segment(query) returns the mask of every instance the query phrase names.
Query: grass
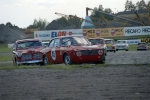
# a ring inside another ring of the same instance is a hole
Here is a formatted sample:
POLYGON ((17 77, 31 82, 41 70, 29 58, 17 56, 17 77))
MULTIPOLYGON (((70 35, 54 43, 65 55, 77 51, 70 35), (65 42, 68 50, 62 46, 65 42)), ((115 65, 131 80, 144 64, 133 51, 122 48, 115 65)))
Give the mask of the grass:
POLYGON ((6 44, 0 44, 0 53, 11 52, 12 52, 13 49, 12 48, 8 48, 8 45, 6 44))
POLYGON ((109 65, 103 64, 99 65, 101 64, 93 65, 95 64, 81 64, 77 65, 79 64, 75 65, 57 65, 55 64, 46 66, 34 65, 27 65, 13 66, 12 62, 7 62, 9 63, 0 63, 0 70, 7 70, 22 69, 30 69, 39 68, 54 69, 58 70, 63 69, 72 70, 73 69, 82 68, 80 69, 93 68, 98 66, 101 67, 105 67, 109 65))
POLYGON ((12 61, 12 55, 0 55, 0 62, 7 61, 12 61))
POLYGON ((137 44, 132 44, 134 45, 129 45, 129 51, 137 51, 137 44))

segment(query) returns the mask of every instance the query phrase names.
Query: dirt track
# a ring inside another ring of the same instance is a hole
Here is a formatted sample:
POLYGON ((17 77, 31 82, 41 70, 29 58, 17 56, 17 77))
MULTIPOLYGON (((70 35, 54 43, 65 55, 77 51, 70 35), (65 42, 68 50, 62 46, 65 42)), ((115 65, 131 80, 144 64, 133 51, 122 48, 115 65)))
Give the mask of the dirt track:
POLYGON ((29 69, 15 70, 7 71, 1 70, 0 73, 0 100, 149 100, 150 98, 150 65, 133 66, 122 65, 120 66, 119 66, 97 67, 85 69, 87 68, 81 69, 65 70, 43 69, 45 68, 29 69))

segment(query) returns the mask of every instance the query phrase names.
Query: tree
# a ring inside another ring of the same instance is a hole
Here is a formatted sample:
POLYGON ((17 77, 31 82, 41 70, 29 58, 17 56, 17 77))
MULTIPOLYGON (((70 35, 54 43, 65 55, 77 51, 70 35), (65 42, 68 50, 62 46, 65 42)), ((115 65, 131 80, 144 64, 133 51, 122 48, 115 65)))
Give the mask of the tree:
POLYGON ((129 1, 127 0, 125 4, 125 11, 128 11, 135 10, 135 5, 131 2, 133 1, 129 1))
POLYGON ((34 20, 33 24, 28 26, 27 28, 29 29, 36 28, 40 28, 40 30, 44 30, 46 26, 48 23, 46 19, 42 20, 44 19, 39 18, 39 20, 35 19, 34 20))
POLYGON ((7 22, 6 25, 7 26, 11 28, 13 28, 13 25, 9 22, 7 22))
POLYGON ((138 6, 138 10, 141 9, 146 9, 146 4, 144 0, 141 0, 137 6, 138 6))

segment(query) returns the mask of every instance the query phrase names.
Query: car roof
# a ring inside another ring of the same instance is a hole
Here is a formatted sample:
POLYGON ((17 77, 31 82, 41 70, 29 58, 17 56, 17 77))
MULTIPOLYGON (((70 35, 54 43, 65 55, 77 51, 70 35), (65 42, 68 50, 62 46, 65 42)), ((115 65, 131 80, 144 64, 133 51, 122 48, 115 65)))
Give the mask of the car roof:
POLYGON ((41 40, 37 38, 35 39, 27 39, 17 40, 16 43, 20 42, 29 41, 41 41, 41 40))
POLYGON ((103 38, 87 38, 90 39, 105 39, 103 38))
POLYGON ((103 39, 106 40, 115 40, 113 39, 103 39))
POLYGON ((59 38, 62 39, 60 38, 71 37, 85 37, 83 36, 79 36, 81 35, 77 36, 79 35, 75 36, 61 36, 53 38, 54 39, 59 38))
POLYGON ((116 40, 119 41, 128 41, 126 40, 116 40))

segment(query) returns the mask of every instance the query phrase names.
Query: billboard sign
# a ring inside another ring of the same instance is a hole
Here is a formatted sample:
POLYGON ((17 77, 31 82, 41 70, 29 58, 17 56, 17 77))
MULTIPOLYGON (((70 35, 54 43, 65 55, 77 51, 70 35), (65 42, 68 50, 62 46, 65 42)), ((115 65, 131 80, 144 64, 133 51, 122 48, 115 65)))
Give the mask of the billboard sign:
POLYGON ((150 26, 142 26, 138 27, 125 27, 124 30, 125 36, 129 36, 140 35, 150 35, 150 26))
POLYGON ((61 36, 65 36, 74 35, 78 35, 82 36, 82 29, 74 29, 70 30, 55 30, 41 31, 35 31, 34 34, 34 38, 38 38, 42 40, 51 40, 53 38, 61 36))

